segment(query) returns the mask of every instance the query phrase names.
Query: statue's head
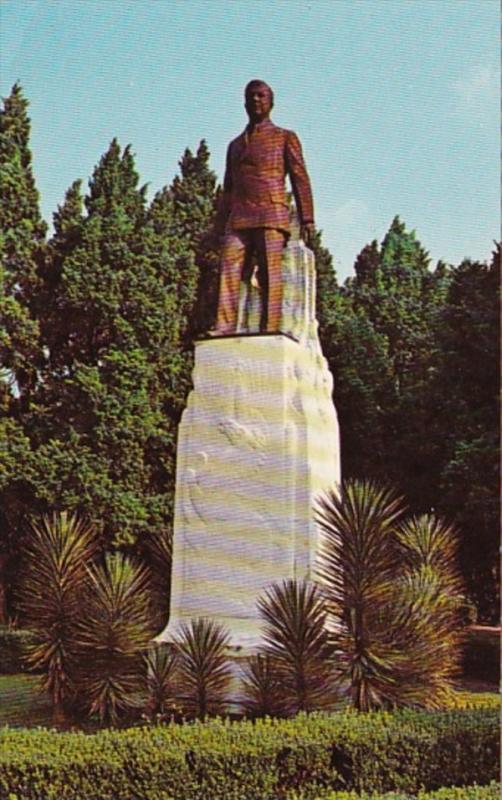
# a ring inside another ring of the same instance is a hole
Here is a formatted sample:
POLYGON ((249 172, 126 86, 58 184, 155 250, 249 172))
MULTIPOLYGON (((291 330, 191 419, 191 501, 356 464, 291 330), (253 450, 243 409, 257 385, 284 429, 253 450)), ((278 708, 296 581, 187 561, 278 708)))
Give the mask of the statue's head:
POLYGON ((272 89, 263 80, 254 79, 247 84, 245 88, 245 108, 251 120, 255 122, 268 118, 274 103, 274 97, 272 89))

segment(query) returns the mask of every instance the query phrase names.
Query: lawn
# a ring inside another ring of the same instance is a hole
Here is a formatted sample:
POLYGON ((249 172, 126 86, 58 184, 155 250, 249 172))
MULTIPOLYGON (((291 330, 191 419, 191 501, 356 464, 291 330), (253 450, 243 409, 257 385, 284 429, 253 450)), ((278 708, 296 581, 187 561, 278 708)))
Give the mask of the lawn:
POLYGON ((39 690, 40 680, 38 676, 23 674, 14 674, 12 675, 0 675, 0 726, 5 725, 24 727, 51 726, 51 707, 47 696, 39 690))

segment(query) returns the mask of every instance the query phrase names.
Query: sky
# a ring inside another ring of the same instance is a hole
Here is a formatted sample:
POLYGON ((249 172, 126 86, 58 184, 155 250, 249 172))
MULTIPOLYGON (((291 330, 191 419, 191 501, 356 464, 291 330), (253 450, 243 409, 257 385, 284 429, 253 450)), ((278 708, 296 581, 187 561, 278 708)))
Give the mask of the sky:
POLYGON ((313 185, 317 226, 323 230, 323 242, 331 250, 339 280, 350 275, 358 252, 372 239, 382 239, 396 213, 416 234, 433 259, 457 264, 465 257, 487 261, 499 232, 499 0, 161 0, 0 0, 0 94, 7 97, 15 80, 20 82, 30 103, 32 159, 43 215, 49 223, 71 182, 82 177, 85 185, 113 137, 132 146, 142 183, 149 183, 149 197, 173 179, 185 147, 195 150, 203 137, 209 145, 212 167, 222 181, 227 143, 244 129, 243 87, 252 77, 266 80, 275 92, 274 123, 298 132, 313 185))

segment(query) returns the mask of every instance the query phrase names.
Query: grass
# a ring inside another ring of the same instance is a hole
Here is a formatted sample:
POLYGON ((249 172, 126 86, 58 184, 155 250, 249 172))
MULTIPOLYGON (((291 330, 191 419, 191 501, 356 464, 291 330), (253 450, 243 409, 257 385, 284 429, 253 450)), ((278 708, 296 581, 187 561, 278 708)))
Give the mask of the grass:
POLYGON ((7 725, 18 727, 30 727, 43 726, 50 727, 52 718, 49 698, 39 690, 40 680, 38 676, 26 674, 14 674, 10 675, 0 675, 0 726, 7 725))
MULTIPOLYGON (((51 708, 48 697, 39 690, 39 676, 22 673, 22 674, 0 675, 0 727, 5 726, 31 728, 39 726, 48 727, 53 727, 51 708)), ((488 683, 481 683, 473 685, 466 681, 457 687, 458 708, 484 706, 487 700, 498 698, 497 687, 488 683)), ((93 731, 97 726, 88 722, 77 726, 86 730, 93 731)))

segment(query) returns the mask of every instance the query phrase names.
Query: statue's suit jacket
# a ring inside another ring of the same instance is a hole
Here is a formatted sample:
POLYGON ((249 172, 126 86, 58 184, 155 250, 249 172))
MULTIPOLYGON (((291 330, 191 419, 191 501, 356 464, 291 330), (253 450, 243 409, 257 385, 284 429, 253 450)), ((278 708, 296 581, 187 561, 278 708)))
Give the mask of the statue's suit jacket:
POLYGON ((310 182, 303 159, 300 141, 294 132, 276 126, 268 119, 256 125, 251 135, 247 129, 228 146, 223 192, 217 219, 217 228, 222 234, 225 230, 235 230, 264 227, 289 231, 289 213, 284 178, 289 175, 301 225, 314 221, 313 204, 310 182))

